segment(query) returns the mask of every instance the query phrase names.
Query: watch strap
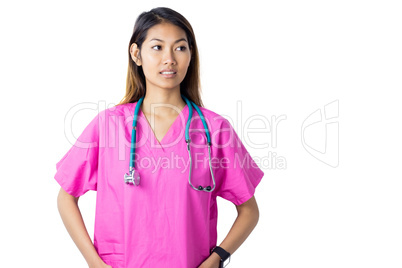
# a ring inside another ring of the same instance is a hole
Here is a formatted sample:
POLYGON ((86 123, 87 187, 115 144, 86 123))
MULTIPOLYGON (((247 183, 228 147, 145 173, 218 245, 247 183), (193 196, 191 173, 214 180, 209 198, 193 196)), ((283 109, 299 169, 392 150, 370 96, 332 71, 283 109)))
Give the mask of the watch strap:
POLYGON ((225 267, 223 265, 224 261, 226 261, 231 256, 230 253, 223 249, 222 247, 216 246, 212 251, 212 252, 216 252, 220 257, 221 259, 220 264, 220 268, 221 268, 225 267))

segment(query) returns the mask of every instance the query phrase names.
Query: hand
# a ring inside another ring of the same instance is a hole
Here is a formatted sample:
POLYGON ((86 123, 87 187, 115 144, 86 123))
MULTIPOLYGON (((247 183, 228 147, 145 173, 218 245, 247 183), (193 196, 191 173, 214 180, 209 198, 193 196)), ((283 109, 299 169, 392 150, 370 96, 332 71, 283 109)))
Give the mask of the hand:
POLYGON ((214 252, 197 268, 219 268, 220 260, 220 256, 214 252))

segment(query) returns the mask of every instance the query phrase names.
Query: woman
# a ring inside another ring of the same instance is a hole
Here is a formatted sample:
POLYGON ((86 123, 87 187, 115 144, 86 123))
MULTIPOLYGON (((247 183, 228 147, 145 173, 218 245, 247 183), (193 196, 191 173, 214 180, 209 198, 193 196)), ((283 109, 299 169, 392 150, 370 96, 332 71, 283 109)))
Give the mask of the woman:
POLYGON ((144 12, 137 18, 129 46, 129 64, 125 97, 118 105, 100 112, 88 125, 72 147, 56 165, 57 171, 55 178, 61 187, 58 199, 58 207, 65 226, 90 267, 136 268, 141 267, 186 267, 216 268, 229 261, 228 257, 236 251, 257 224, 259 213, 254 194, 256 188, 264 174, 253 161, 228 120, 202 106, 199 84, 199 61, 196 41, 191 25, 183 16, 169 8, 155 8, 148 12, 144 12), (238 216, 230 231, 221 244, 217 248, 217 195, 236 204, 238 216), (87 232, 78 207, 78 198, 89 190, 97 191, 94 241, 93 245, 87 232), (191 164, 185 136, 186 122, 192 111, 192 116, 189 129, 191 164), (206 122, 210 136, 212 161, 210 163, 206 130, 202 120, 206 122), (137 124, 133 132, 134 115, 137 106, 137 124), (131 150, 132 137, 135 137, 135 151, 131 150), (197 108, 188 101, 195 103, 203 114, 198 114, 197 108), (127 173, 132 165, 135 173, 127 173), (140 183, 136 187, 138 175, 140 183))

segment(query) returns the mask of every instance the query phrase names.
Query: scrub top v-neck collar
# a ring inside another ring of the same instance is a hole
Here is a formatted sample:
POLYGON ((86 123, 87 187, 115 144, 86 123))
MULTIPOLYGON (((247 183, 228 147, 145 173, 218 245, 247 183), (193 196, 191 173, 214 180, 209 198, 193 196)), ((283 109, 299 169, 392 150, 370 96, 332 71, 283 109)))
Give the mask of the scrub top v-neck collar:
POLYGON ((147 138, 146 144, 150 143, 150 148, 155 149, 160 149, 164 150, 172 147, 170 143, 172 137, 175 137, 176 142, 179 135, 185 140, 185 136, 184 134, 189 112, 187 103, 177 116, 165 134, 160 142, 158 140, 151 126, 149 121, 143 113, 141 107, 138 112, 138 116, 142 118, 137 125, 142 131, 147 138))

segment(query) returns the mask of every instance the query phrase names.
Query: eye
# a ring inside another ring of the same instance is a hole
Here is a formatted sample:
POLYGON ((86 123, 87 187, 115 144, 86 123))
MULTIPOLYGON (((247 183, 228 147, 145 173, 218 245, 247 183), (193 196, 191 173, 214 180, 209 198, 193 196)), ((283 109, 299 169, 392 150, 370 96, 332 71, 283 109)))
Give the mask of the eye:
MULTIPOLYGON (((161 46, 160 45, 156 45, 151 48, 155 50, 160 50, 161 46), (154 49, 157 47, 159 49, 154 49)), ((182 46, 178 47, 180 51, 185 51, 187 49, 186 46, 182 46)))

